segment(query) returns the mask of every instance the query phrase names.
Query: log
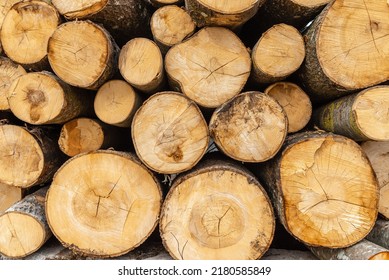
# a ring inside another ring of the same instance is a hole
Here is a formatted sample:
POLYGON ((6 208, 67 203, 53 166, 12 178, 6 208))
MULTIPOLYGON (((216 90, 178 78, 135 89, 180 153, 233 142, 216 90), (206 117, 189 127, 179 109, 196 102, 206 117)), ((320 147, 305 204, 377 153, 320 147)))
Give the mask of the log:
POLYGON ((54 173, 62 163, 64 159, 56 143, 58 137, 53 129, 41 127, 36 127, 29 129, 19 126, 8 124, 0 125, 0 170, 3 170, 0 174, 0 183, 16 187, 25 188, 46 183, 51 179, 54 173))
POLYGON ((12 6, 6 15, 2 24, 0 36, 3 49, 6 55, 15 62, 22 65, 27 69, 37 71, 49 69, 49 65, 47 59, 47 47, 49 39, 60 23, 60 17, 57 11, 53 6, 42 1, 30 0, 32 1, 22 1, 12 6))
POLYGON ((62 124, 78 116, 91 116, 94 114, 93 109, 93 94, 86 92, 81 92, 65 83, 49 71, 43 71, 41 72, 31 72, 21 76, 12 82, 8 91, 8 103, 13 114, 19 119, 30 124, 36 125, 49 124, 62 124))
POLYGON ((272 83, 283 80, 295 72, 301 65, 305 56, 305 49, 303 37, 297 29, 289 25, 283 24, 277 24, 264 32, 254 47, 251 56, 253 62, 252 71, 252 78, 256 83, 261 84, 272 83))
POLYGON ((31 254, 39 249, 52 235, 47 223, 45 213, 45 197, 48 187, 45 187, 26 197, 22 200, 12 206, 4 213, 0 217, 0 253, 11 258, 22 258, 31 254))
POLYGON ((110 80, 100 87, 95 97, 94 104, 94 109, 97 116, 101 121, 114 126, 123 127, 130 127, 134 114, 142 104, 142 100, 139 94, 127 83, 121 80, 110 80))
POLYGON ((136 113, 134 117, 131 129, 133 142, 137 155, 147 167, 159 173, 166 174, 170 174, 179 173, 188 170, 197 164, 207 150, 209 141, 208 128, 207 124, 198 106, 191 100, 177 92, 162 92, 154 95, 144 102, 144 103, 136 113))
POLYGON ((389 249, 389 222, 386 220, 381 219, 377 219, 377 220, 373 228, 367 236, 366 239, 374 243, 387 249, 389 249))
POLYGON ((119 49, 115 42, 107 31, 102 27, 90 21, 73 21, 62 24, 58 27, 49 40, 48 47, 48 60, 55 74, 65 82, 73 86, 95 90, 112 77, 116 73, 117 67, 117 57, 119 49))
POLYGON ((379 208, 378 210, 381 215, 388 219, 389 219, 389 172, 388 168, 389 162, 389 142, 366 141, 360 144, 362 148, 366 154, 376 174, 380 191, 379 208))
POLYGON ((321 129, 348 137, 356 141, 364 141, 368 140, 385 141, 389 141, 389 117, 386 110, 389 106, 389 86, 378 86, 364 90, 360 92, 343 97, 322 106, 314 111, 312 118, 315 125, 321 129))
POLYGON ((317 260, 318 258, 309 251, 291 250, 278 249, 270 248, 264 255, 261 259, 262 260, 284 260, 288 261, 305 260, 317 260))
POLYGON ((10 109, 7 97, 7 93, 9 88, 13 81, 20 77, 22 75, 26 74, 26 72, 24 68, 20 65, 16 64, 13 62, 8 58, 4 57, 0 57, 0 110, 8 110, 10 109))
POLYGON ((342 248, 334 249, 322 247, 310 247, 311 251, 320 259, 325 260, 389 260, 389 250, 382 247, 367 240, 363 240, 347 248, 342 248))
POLYGON ((375 0, 369 1, 353 0, 334 1, 328 5, 309 28, 305 35, 306 41, 306 59, 301 68, 299 74, 301 82, 308 93, 312 96, 314 103, 324 103, 356 91, 379 84, 389 79, 389 52, 387 46, 387 37, 389 33, 389 27, 386 23, 389 15, 389 7, 385 1, 375 0))
POLYGON ((172 47, 165 56, 165 67, 169 80, 171 86, 174 90, 182 92, 191 99, 201 106, 207 108, 216 108, 240 93, 247 81, 251 70, 251 61, 249 53, 239 38, 231 31, 225 28, 219 27, 207 27, 202 29, 187 40, 172 47))
POLYGON ((13 5, 21 1, 19 0, 3 0, 1 4, 2 4, 0 11, 0 27, 2 26, 4 19, 6 15, 13 5))
POLYGON ((228 156, 236 160, 246 162, 262 162, 268 160, 274 156, 281 147, 287 134, 287 129, 288 125, 287 118, 281 106, 272 98, 260 92, 251 91, 238 95, 215 110, 209 123, 209 127, 210 135, 219 149, 228 156))
POLYGON ((268 95, 276 100, 282 107, 288 119, 288 133, 293 133, 299 131, 305 127, 311 119, 312 111, 312 105, 308 95, 297 85, 293 83, 289 82, 277 82, 267 87, 264 92, 268 95))
POLYGON ((1 214, 10 207, 14 204, 19 201, 23 198, 23 193, 21 188, 18 188, 11 186, 6 185, 2 183, 0 183, 0 214, 1 214))
POLYGON ((102 258, 113 257, 125 254, 144 242, 154 230, 158 222, 162 200, 162 194, 160 185, 156 178, 147 168, 143 166, 135 156, 129 153, 120 152, 109 150, 99 150, 99 151, 78 155, 68 160, 57 172, 54 177, 46 198, 46 212, 48 223, 54 235, 66 247, 82 255, 102 258))
POLYGON ((237 29, 241 26, 256 14, 259 8, 264 2, 266 0, 249 0, 233 1, 223 0, 219 1, 209 0, 185 0, 185 6, 186 8, 198 27, 211 26, 221 26, 233 29, 237 29))
POLYGON ((373 170, 365 154, 358 144, 346 137, 317 131, 310 131, 303 133, 299 133, 289 136, 277 156, 261 165, 252 168, 264 184, 271 198, 281 223, 289 233, 301 242, 309 246, 319 246, 331 248, 338 248, 350 246, 362 240, 371 230, 377 217, 379 194, 378 184, 373 170))
POLYGON ((76 118, 66 123, 62 126, 58 142, 59 147, 63 153, 70 157, 83 153, 94 151, 101 149, 115 148, 119 150, 119 148, 123 147, 123 137, 119 137, 122 133, 118 128, 110 126, 98 120, 89 118, 76 118))
POLYGON ((175 259, 198 259, 203 260, 240 259, 244 260, 261 258, 268 249, 272 241, 275 225, 275 216, 269 198, 258 180, 245 168, 241 165, 223 160, 209 160, 203 162, 188 172, 180 175, 176 178, 166 197, 162 207, 160 223, 160 232, 163 244, 171 256, 175 259))
POLYGON ((135 38, 126 43, 120 51, 119 60, 119 70, 124 79, 135 88, 150 95, 159 91, 163 88, 165 79, 162 54, 156 43, 146 38, 135 38))
POLYGON ((169 5, 178 5, 183 4, 184 1, 182 0, 144 0, 149 3, 155 8, 160 8, 169 5))
POLYGON ((174 5, 170 5, 157 9, 153 14, 151 18, 150 26, 154 41, 156 42, 160 49, 164 56, 172 46, 182 42, 185 39, 191 36, 195 31, 196 26, 189 14, 185 10, 174 5))
POLYGON ((144 1, 136 0, 85 0, 81 1, 77 0, 69 0, 65 1, 59 0, 52 0, 52 3, 65 18, 69 20, 84 19, 88 19, 92 21, 103 25, 114 38, 117 43, 121 46, 125 44, 129 40, 136 37, 150 37, 149 24, 151 14, 144 1))

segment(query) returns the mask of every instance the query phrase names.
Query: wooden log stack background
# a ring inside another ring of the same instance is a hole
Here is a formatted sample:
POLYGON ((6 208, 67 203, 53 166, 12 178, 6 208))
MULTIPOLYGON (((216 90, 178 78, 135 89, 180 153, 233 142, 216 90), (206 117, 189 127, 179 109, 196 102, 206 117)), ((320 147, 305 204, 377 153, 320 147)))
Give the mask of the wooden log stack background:
POLYGON ((381 0, 241 0, 149 0, 39 1, 0 0, 0 259, 134 258, 135 251, 141 256, 168 259, 275 259, 272 249, 282 252, 278 259, 389 259, 389 3, 381 0))

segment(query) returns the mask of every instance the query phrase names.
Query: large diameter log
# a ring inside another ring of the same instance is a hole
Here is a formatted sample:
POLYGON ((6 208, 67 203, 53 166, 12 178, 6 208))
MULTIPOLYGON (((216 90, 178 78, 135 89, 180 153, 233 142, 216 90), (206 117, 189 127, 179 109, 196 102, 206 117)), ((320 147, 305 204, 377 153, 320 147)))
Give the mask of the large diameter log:
POLYGON ((33 1, 22 1, 13 5, 5 17, 1 29, 0 37, 3 49, 6 55, 15 62, 21 64, 27 69, 32 69, 36 71, 48 69, 49 65, 47 61, 47 50, 48 40, 56 29, 60 22, 60 18, 58 12, 53 6, 42 1, 33 1))
POLYGON ((293 133, 298 131, 304 128, 308 123, 311 118, 312 112, 312 105, 308 95, 297 85, 293 83, 287 82, 277 82, 267 87, 264 92, 268 95, 276 100, 282 107, 288 119, 288 133, 293 133))
POLYGON ((162 92, 154 95, 144 102, 144 103, 136 113, 134 117, 131 129, 134 146, 137 154, 144 164, 154 171, 165 174, 171 174, 183 172, 191 168, 197 164, 207 150, 209 141, 207 124, 200 110, 196 104, 185 96, 175 92, 162 92))
POLYGON ((100 86, 114 75, 117 69, 117 57, 119 49, 115 42, 107 31, 102 27, 90 21, 73 21, 62 24, 58 27, 49 40, 48 47, 48 60, 55 74, 65 82, 73 86, 90 89, 98 89, 100 86))
POLYGON ((217 27, 207 27, 202 29, 187 40, 180 44, 173 46, 166 55, 165 60, 165 67, 171 86, 178 91, 182 92, 191 99, 201 106, 207 108, 216 108, 240 93, 247 81, 250 74, 251 66, 251 61, 250 56, 246 48, 239 38, 231 31, 225 28, 217 27))
POLYGON ((46 241, 52 236, 52 234, 47 223, 45 212, 45 197, 48 187, 45 187, 26 197, 6 210, 7 211, 0 216, 0 253, 11 258, 22 258, 31 254, 41 248, 46 241))
POLYGON ((20 65, 16 64, 13 62, 8 58, 4 57, 0 57, 0 110, 10 110, 9 105, 7 97, 8 93, 8 90, 14 80, 15 80, 26 73, 25 69, 20 65))
POLYGON ((377 220, 373 228, 370 232, 366 239, 383 247, 387 249, 389 249, 389 221, 381 219, 377 219, 377 220))
POLYGON ((49 225, 54 234, 63 245, 78 253, 96 257, 112 257, 125 254, 145 241, 154 230, 158 222, 162 200, 162 195, 160 185, 153 174, 137 160, 135 156, 126 153, 107 150, 102 150, 76 156, 67 161, 54 176, 51 186, 46 198, 46 212, 49 225))
POLYGON ((347 248, 340 248, 334 249, 322 247, 310 247, 310 249, 319 259, 326 260, 389 260, 389 250, 367 240, 363 240, 347 248))
POLYGON ((15 187, 26 188, 48 182, 63 161, 63 158, 56 142, 57 137, 54 132, 42 127, 29 129, 23 127, 14 125, 5 124, 0 126, 0 183, 15 187))
POLYGON ((236 160, 246 162, 263 162, 273 157, 281 147, 287 134, 287 118, 281 106, 272 98, 260 92, 251 91, 238 95, 215 110, 211 118, 209 125, 210 136, 213 138, 218 148, 228 156, 236 160))
POLYGON ((356 141, 374 140, 379 141, 389 141, 389 115, 387 114, 389 105, 389 86, 379 86, 367 89, 359 93, 349 95, 338 99, 320 107, 313 112, 313 121, 316 126, 324 130, 346 136, 356 141))
POLYGON ((23 198, 23 193, 21 188, 19 188, 11 186, 5 185, 7 184, 0 183, 0 214, 6 210, 14 204, 19 201, 23 198))
POLYGON ((265 31, 255 45, 251 54, 253 64, 252 71, 252 77, 255 82, 261 84, 274 82, 283 80, 296 71, 302 65, 305 55, 305 49, 303 37, 297 29, 289 25, 283 24, 278 24, 265 31))
POLYGON ((162 53, 156 43, 146 38, 134 38, 124 45, 120 52, 119 59, 119 70, 124 79, 134 87, 143 92, 151 94, 161 90, 164 85, 165 77, 164 73, 162 53))
POLYGON ((169 5, 158 9, 153 14, 150 22, 150 26, 154 41, 155 41, 161 50, 162 54, 166 54, 169 49, 174 45, 180 43, 194 33, 196 26, 189 14, 183 9, 177 6, 173 5, 169 5))
POLYGON ((42 72, 31 72, 21 76, 12 83, 8 90, 8 103, 13 114, 19 119, 25 122, 36 125, 47 124, 61 124, 81 115, 86 116, 93 115, 93 101, 94 97, 92 94, 79 91, 65 83, 53 74, 49 72, 44 71, 42 72))
POLYGON ((185 6, 186 8, 198 27, 211 26, 221 26, 234 29, 239 27, 242 25, 256 14, 259 8, 264 2, 264 0, 244 0, 236 1, 222 0, 218 1, 210 0, 185 0, 185 6))
POLYGON ((110 80, 100 87, 95 97, 94 104, 94 109, 97 116, 101 121, 114 126, 123 127, 130 127, 134 114, 142 104, 142 100, 138 93, 127 83, 121 80, 110 80))
POLYGON ((357 143, 345 137, 321 132, 306 132, 292 135, 288 137, 283 147, 277 156, 254 169, 266 187, 276 209, 281 223, 292 236, 309 246, 319 246, 333 248, 338 248, 350 246, 362 240, 370 231, 374 225, 378 212, 379 189, 375 174, 366 155, 357 143))
POLYGON ((203 162, 188 172, 183 174, 176 178, 163 204, 160 223, 160 232, 164 246, 174 259, 202 259, 258 259, 267 251, 272 241, 275 227, 275 218, 269 198, 259 182, 250 172, 240 165, 220 160, 209 160, 203 162))
POLYGON ((309 28, 305 36, 306 40, 306 59, 302 66, 300 74, 301 81, 308 93, 312 95, 316 103, 332 100, 358 90, 379 84, 389 79, 389 52, 388 43, 389 27, 386 23, 389 16, 389 7, 385 1, 377 0, 368 1, 358 0, 348 0, 346 1, 334 1, 328 5, 309 28))
POLYGON ((89 19, 97 23, 102 24, 115 39, 118 44, 122 45, 129 40, 136 37, 150 37, 149 24, 151 14, 145 3, 141 0, 85 0, 81 1, 77 0, 69 0, 65 1, 61 0, 52 0, 53 4, 64 17, 69 20, 82 19, 89 19))
POLYGON ((389 164, 389 141, 366 141, 361 144, 361 146, 364 151, 369 159, 377 177, 378 182, 380 190, 379 209, 379 213, 385 217, 385 218, 389 219, 389 164))

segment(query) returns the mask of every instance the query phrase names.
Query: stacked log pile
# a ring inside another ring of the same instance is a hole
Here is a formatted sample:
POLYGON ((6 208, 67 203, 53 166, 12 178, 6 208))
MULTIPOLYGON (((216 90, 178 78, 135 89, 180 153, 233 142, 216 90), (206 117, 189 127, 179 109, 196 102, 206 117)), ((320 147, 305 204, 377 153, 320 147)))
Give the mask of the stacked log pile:
POLYGON ((389 24, 389 6, 385 1, 341 0, 250 0, 238 1, 184 0, 103 0, 77 1, 1 0, 0 23, 1 56, 0 61, 0 258, 53 259, 117 258, 206 259, 389 259, 389 124, 389 24))

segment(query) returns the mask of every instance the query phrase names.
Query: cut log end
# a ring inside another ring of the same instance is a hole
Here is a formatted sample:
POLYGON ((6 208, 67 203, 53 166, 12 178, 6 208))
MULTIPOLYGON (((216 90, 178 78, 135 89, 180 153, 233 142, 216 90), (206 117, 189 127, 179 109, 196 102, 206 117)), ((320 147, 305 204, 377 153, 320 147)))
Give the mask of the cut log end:
POLYGON ((230 157, 240 161, 249 162, 263 162, 273 157, 281 147, 285 139, 287 132, 287 118, 281 106, 275 100, 264 94, 259 92, 247 92, 237 96, 217 109, 214 113, 211 118, 209 127, 211 136, 221 151, 230 157))
POLYGON ((13 187, 15 186, 10 186, 0 183, 0 214, 2 213, 15 203, 19 201, 23 198, 23 192, 21 188, 13 187))
POLYGON ((134 117, 132 125, 132 137, 136 152, 140 158, 148 167, 157 172, 165 174, 170 174, 179 173, 189 169, 195 165, 202 157, 208 148, 209 137, 208 136, 208 127, 200 110, 195 103, 179 93, 173 92, 162 92, 154 95, 147 100, 140 108, 134 117))
POLYGON ((74 1, 70 1, 52 0, 52 3, 64 17, 71 20, 74 19, 81 19, 96 13, 103 9, 107 4, 110 0, 92 0, 74 1))

